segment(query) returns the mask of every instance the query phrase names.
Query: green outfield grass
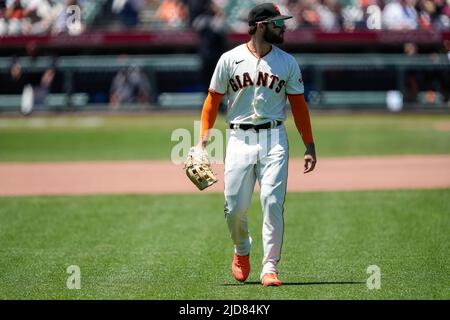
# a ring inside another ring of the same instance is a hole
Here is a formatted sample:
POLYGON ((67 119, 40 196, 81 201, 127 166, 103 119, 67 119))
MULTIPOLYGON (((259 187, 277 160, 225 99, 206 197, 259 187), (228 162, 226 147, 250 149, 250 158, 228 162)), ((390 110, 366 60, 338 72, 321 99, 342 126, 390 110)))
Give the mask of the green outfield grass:
POLYGON ((259 283, 261 252, 261 218, 257 194, 250 212, 250 227, 254 242, 251 258, 253 268, 247 283, 243 285, 233 281, 230 270, 232 248, 223 214, 223 199, 221 194, 184 195, 57 197, 0 197, 0 299, 450 299, 450 237, 448 231, 450 223, 450 190, 417 190, 409 191, 347 192, 325 193, 290 193, 287 198, 285 214, 285 232, 282 260, 279 265, 284 286, 277 288, 263 288, 259 283), (81 270, 81 290, 66 289, 67 268, 71 265, 78 265, 81 270), (381 270, 381 290, 369 290, 365 284, 369 275, 365 272, 369 265, 377 265, 381 270))
MULTIPOLYGON (((199 120, 200 112, 194 115, 149 115, 123 117, 103 116, 88 117, 84 116, 38 118, 40 117, 20 118, 0 118, 0 161, 56 161, 79 160, 127 160, 162 159, 169 160, 172 147, 179 142, 170 140, 173 129, 184 128, 193 133, 195 120, 199 120)), ((312 113, 312 122, 319 157, 366 155, 438 154, 450 154, 450 114, 431 115, 396 115, 392 114, 376 115, 326 115, 312 113)), ((286 124, 289 132, 291 157, 299 157, 303 155, 304 149, 290 115, 286 124)), ((216 127, 223 130, 225 126, 224 117, 219 117, 216 127)))

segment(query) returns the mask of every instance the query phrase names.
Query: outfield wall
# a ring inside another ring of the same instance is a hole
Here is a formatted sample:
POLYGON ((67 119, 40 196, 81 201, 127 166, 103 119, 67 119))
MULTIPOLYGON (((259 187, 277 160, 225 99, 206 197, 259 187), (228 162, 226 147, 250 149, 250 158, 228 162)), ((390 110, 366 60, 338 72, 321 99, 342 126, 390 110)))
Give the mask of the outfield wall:
MULTIPOLYGON (((120 109, 130 110, 181 109, 195 110, 201 108, 208 84, 202 79, 207 79, 201 60, 197 54, 174 54, 168 55, 112 56, 93 56, 39 57, 35 59, 27 57, 20 57, 14 60, 10 57, 0 58, 0 111, 20 111, 23 83, 30 83, 34 86, 39 86, 43 73, 51 66, 55 71, 55 76, 46 99, 35 110, 55 111, 98 110, 109 110, 109 106, 112 80, 118 72, 131 66, 138 67, 145 73, 151 88, 149 101, 143 104, 135 103, 120 106, 120 109), (20 64, 25 80, 17 84, 11 80, 10 69, 13 62, 20 64)), ((302 70, 306 97, 311 109, 330 110, 342 109, 359 110, 409 110, 450 111, 450 61, 448 56, 443 54, 419 54, 410 56, 401 54, 294 54, 302 70)))

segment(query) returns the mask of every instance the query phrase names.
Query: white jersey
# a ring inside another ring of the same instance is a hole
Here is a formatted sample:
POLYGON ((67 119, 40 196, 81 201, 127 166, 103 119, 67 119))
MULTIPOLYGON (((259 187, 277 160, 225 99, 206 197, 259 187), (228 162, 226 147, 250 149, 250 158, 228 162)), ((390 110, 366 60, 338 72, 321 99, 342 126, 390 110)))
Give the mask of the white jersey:
POLYGON ((285 121, 286 117, 286 102, 287 94, 304 94, 304 87, 301 72, 298 64, 293 56, 273 45, 271 51, 261 58, 256 57, 250 50, 247 44, 242 44, 222 55, 217 64, 210 85, 210 90, 221 94, 225 94, 228 105, 227 122, 239 124, 252 124, 256 125, 275 120, 285 121))

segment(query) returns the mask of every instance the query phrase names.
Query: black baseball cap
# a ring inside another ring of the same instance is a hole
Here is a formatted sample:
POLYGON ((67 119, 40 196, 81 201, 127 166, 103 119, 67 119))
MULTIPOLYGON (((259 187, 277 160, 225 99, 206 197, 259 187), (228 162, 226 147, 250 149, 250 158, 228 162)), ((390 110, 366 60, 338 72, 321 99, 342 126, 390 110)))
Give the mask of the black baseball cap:
POLYGON ((249 26, 256 25, 257 22, 268 21, 287 19, 293 18, 292 16, 282 15, 277 5, 273 3, 264 3, 254 7, 249 13, 248 18, 248 22, 249 26))

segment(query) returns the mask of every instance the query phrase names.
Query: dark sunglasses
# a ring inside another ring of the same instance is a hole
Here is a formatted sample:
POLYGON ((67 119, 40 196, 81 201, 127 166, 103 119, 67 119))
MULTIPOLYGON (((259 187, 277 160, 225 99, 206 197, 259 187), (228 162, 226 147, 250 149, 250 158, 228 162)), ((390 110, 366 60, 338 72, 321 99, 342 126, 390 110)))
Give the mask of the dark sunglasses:
POLYGON ((280 19, 278 20, 266 21, 262 21, 259 23, 264 23, 266 24, 273 23, 273 26, 276 28, 281 28, 285 26, 285 22, 284 19, 280 19))

